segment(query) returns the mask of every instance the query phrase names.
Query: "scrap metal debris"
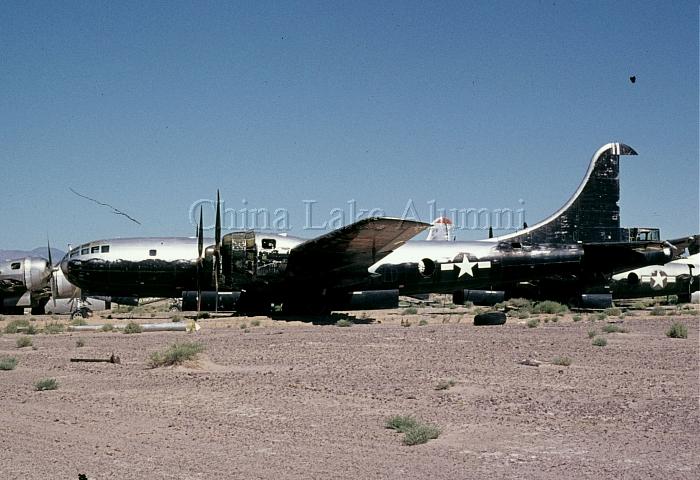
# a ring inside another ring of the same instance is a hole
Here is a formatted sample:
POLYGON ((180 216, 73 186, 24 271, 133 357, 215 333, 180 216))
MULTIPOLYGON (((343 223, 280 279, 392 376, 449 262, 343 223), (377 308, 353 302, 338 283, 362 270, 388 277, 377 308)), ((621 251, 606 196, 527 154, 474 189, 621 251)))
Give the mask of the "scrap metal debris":
POLYGON ((107 203, 102 202, 78 192, 71 187, 68 189, 73 193, 78 196, 89 200, 101 206, 104 206, 112 209, 112 213, 117 215, 121 215, 125 217, 139 225, 142 223, 140 222, 126 213, 122 211, 107 203))
POLYGON ((73 362, 100 362, 105 363, 120 364, 120 357, 116 356, 112 353, 110 357, 105 359, 106 358, 71 358, 70 361, 73 362))
POLYGON ((541 362, 533 359, 528 358, 523 360, 522 360, 519 362, 518 363, 522 365, 529 366, 540 367, 538 366, 542 363, 541 362))

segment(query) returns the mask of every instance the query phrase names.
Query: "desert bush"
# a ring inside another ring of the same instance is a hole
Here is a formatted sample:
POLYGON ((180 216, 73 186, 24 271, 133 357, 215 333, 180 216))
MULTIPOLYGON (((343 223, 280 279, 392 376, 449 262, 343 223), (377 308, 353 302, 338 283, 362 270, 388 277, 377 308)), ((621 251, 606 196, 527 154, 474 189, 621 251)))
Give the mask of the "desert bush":
POLYGON ((411 307, 404 309, 402 312, 403 315, 408 315, 417 314, 418 312, 417 308, 413 307, 411 307))
POLYGON ((543 322, 546 324, 547 322, 548 324, 550 320, 548 316, 544 316, 543 318, 543 322))
POLYGON ((37 381, 34 385, 37 391, 54 390, 58 388, 58 383, 56 379, 50 378, 46 378, 37 381))
POLYGON ((533 318, 529 320, 528 319, 527 326, 529 328, 534 328, 538 326, 540 322, 538 318, 533 318))
POLYGON ((558 314, 556 315, 551 318, 551 320, 553 323, 557 323, 559 319, 560 314, 558 314))
POLYGON ((563 366, 567 366, 571 365, 572 361, 571 358, 563 356, 557 356, 551 361, 555 365, 563 366))
POLYGON ((341 318, 334 324, 338 327, 351 327, 353 324, 354 323, 350 320, 346 318, 341 318))
POLYGON ((5 371, 14 370, 17 364, 17 359, 14 357, 4 357, 0 358, 0 371, 5 371))
POLYGON ((171 321, 175 323, 178 323, 182 321, 183 317, 179 314, 173 314, 171 317, 171 321))
POLYGON ((615 307, 611 307, 604 310, 607 316, 617 316, 621 315, 622 312, 620 308, 615 307))
POLYGON ((76 347, 80 348, 85 346, 85 340, 81 338, 80 338, 76 340, 76 347))
POLYGON ((604 312, 599 312, 594 315, 593 315, 588 318, 592 318, 593 321, 603 321, 607 319, 607 314, 604 312))
POLYGON ((567 306, 554 301, 547 300, 539 303, 535 304, 532 310, 533 313, 550 314, 565 313, 569 311, 567 306))
POLYGON ((578 322, 582 320, 582 316, 580 314, 576 314, 572 316, 572 319, 574 322, 578 322))
POLYGON ((532 307, 532 301, 524 298, 513 298, 506 301, 506 305, 519 310, 530 310, 532 307))
POLYGON ((48 334, 56 334, 64 332, 65 328, 65 326, 61 323, 55 322, 51 322, 46 324, 45 324, 43 329, 43 333, 48 334))
POLYGON ((436 426, 427 424, 420 424, 406 431, 403 441, 404 445, 410 446, 427 443, 429 440, 438 438, 440 431, 436 426))
POLYGON ((87 325, 87 321, 81 316, 77 316, 71 320, 70 324, 74 326, 82 326, 87 325))
POLYGON ((157 367, 177 365, 181 364, 186 361, 195 359, 198 354, 202 352, 204 348, 201 344, 193 342, 186 342, 184 343, 177 343, 172 345, 162 352, 155 352, 150 355, 149 360, 150 366, 154 368, 157 367))
POLYGON ((522 309, 517 312, 517 318, 520 319, 526 319, 530 317, 530 314, 528 310, 522 309))
MULTIPOLYGON (((402 318, 400 325, 404 327, 409 327, 413 324, 407 319, 404 319, 402 318)), ((449 324, 449 319, 448 322, 449 324)))
POLYGON ((656 305, 658 306, 654 306, 649 314, 653 316, 659 316, 664 315, 665 311, 663 307, 656 305))
POLYGON ((679 322, 673 322, 673 323, 666 332, 666 336, 673 338, 687 338, 687 327, 683 324, 679 322))
POLYGON ((676 295, 670 295, 668 298, 668 304, 671 305, 677 305, 679 301, 678 296, 676 295))
POLYGON ((197 319, 207 319, 211 318, 211 316, 209 312, 199 312, 197 315, 197 319))
POLYGON ((603 332, 608 333, 627 333, 627 330, 615 324, 607 324, 602 328, 603 332))
POLYGON ((592 342, 592 345, 596 346, 603 347, 607 345, 607 340, 603 337, 597 336, 599 337, 595 337, 592 342))
POLYGON ((5 327, 4 331, 8 334, 12 334, 16 333, 20 330, 31 328, 29 321, 25 319, 17 319, 9 322, 5 327))
POLYGON ((591 330, 589 330, 587 334, 588 334, 588 338, 592 338, 596 336, 597 335, 597 331, 593 329, 591 330))
POLYGON ((255 319, 251 321, 251 325, 252 327, 256 327, 260 326, 261 323, 259 319, 255 319))
POLYGON ((239 324, 239 328, 243 330, 246 330, 248 328, 247 323, 243 322, 244 323, 239 324))
POLYGON ((109 323, 102 324, 101 331, 106 332, 108 332, 113 331, 114 327, 113 324, 109 323))
POLYGON ((395 415, 388 418, 385 423, 386 428, 388 428, 398 431, 396 432, 404 433, 418 425, 418 421, 414 417, 410 416, 395 415))
POLYGON ((428 321, 425 319, 421 319, 418 324, 419 326, 423 326, 428 325, 428 321))
POLYGON ((143 327, 139 324, 135 322, 131 321, 124 327, 123 332, 123 333, 128 334, 133 334, 142 333, 143 331, 143 327))
POLYGON ((16 344, 17 348, 21 348, 28 347, 33 345, 33 342, 31 338, 26 336, 22 336, 18 338, 17 337, 16 344))
POLYGON ((435 390, 446 390, 450 388, 456 384, 455 380, 451 379, 447 379, 449 380, 445 380, 441 381, 436 385, 435 390))

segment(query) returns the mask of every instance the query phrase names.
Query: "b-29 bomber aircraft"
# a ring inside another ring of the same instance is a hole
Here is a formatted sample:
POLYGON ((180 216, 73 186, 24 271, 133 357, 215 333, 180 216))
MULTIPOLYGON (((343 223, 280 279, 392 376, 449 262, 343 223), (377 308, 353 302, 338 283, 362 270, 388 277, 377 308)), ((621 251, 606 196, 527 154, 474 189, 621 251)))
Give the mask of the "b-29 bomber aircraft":
MULTIPOLYGON (((312 239, 249 231, 231 232, 222 237, 218 197, 215 239, 204 239, 201 214, 197 238, 144 238, 103 240, 87 243, 70 251, 62 261, 61 268, 69 280, 91 296, 183 297, 183 309, 232 310, 243 312, 267 311, 274 303, 290 313, 322 313, 334 310, 392 308, 397 306, 399 294, 453 293, 457 299, 488 303, 503 300, 506 287, 530 282, 567 280, 577 285, 598 284, 616 272, 649 265, 663 264, 674 258, 674 245, 658 241, 632 242, 620 241, 618 195, 619 156, 637 154, 625 144, 611 143, 598 150, 581 185, 570 201, 550 218, 522 231, 482 241, 426 242, 406 242, 430 226, 422 222, 392 218, 367 218, 312 239)), ((590 297, 579 288, 580 297, 571 300, 585 304, 590 297)), ((598 305, 601 298, 594 298, 593 304, 598 305)))

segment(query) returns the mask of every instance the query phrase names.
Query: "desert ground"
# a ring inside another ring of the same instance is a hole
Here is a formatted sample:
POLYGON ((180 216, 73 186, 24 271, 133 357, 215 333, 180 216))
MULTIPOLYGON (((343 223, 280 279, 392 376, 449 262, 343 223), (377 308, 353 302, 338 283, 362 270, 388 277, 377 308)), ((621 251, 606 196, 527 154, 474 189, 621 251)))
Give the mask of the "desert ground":
MULTIPOLYGON (((80 473, 92 479, 209 479, 213 478, 280 479, 390 478, 401 479, 565 478, 690 479, 700 478, 699 356, 698 314, 696 305, 690 310, 671 309, 659 316, 643 310, 603 319, 595 315, 538 315, 538 326, 528 327, 529 319, 510 316, 503 326, 473 326, 473 313, 461 308, 424 308, 355 314, 350 327, 256 317, 220 317, 201 320, 199 332, 150 332, 146 333, 90 332, 38 333, 30 336, 33 346, 17 347, 18 333, 0 335, 0 358, 15 357, 16 368, 0 372, 0 479, 77 479, 80 473), (406 414, 440 429, 439 437, 421 445, 406 446, 402 434, 385 427, 388 417, 406 414), (179 366, 151 368, 148 356, 177 342, 199 342, 205 349, 197 359, 179 366), (665 333, 674 321, 687 326, 688 339, 666 337, 665 333), (121 358, 121 363, 71 363, 70 358, 107 358, 113 353, 121 358), (37 391, 34 383, 43 378, 57 379, 56 390, 37 391), (608 321, 624 329, 626 333, 603 333, 608 321), (605 346, 592 345, 592 331, 607 341, 605 346)), ((89 318, 89 323, 170 322, 169 313, 129 314, 89 318)), ((35 317, 33 324, 70 323, 68 318, 35 317)), ((15 316, 0 320, 2 331, 15 316)))

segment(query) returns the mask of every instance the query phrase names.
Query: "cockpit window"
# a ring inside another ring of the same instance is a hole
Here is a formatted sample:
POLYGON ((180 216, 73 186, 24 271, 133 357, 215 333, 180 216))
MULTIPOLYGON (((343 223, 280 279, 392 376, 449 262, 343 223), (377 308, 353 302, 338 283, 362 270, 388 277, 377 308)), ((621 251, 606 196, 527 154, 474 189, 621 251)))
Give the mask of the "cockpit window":
POLYGON ((91 253, 99 253, 100 247, 98 246, 95 246, 91 247, 91 253))
POLYGON ((11 268, 12 270, 16 270, 20 269, 21 264, 19 263, 21 262, 15 262, 11 264, 11 268))
POLYGON ((274 249, 276 246, 276 240, 274 239, 262 239, 261 245, 262 244, 262 249, 274 249))
POLYGON ((109 253, 110 249, 110 246, 108 245, 104 245, 102 246, 101 247, 101 253, 109 253))
POLYGON ((82 248, 81 251, 81 255, 84 255, 89 254, 90 250, 89 248, 82 248))
POLYGON ((155 257, 157 253, 157 251, 158 250, 152 249, 150 250, 149 251, 149 256, 155 257))

